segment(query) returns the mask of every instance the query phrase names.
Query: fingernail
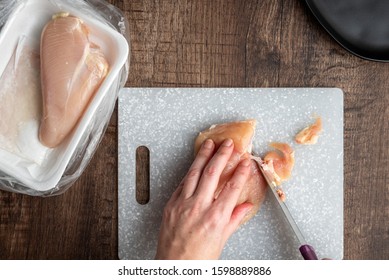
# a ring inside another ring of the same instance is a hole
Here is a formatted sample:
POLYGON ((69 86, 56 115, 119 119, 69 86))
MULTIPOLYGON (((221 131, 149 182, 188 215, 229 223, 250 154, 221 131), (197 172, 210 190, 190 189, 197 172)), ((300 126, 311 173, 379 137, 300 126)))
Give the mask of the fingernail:
POLYGON ((228 147, 232 145, 233 143, 232 139, 226 139, 223 143, 222 145, 228 147))
POLYGON ((213 141, 211 139, 207 139, 204 143, 204 147, 209 149, 213 147, 213 141))
POLYGON ((245 167, 249 166, 250 164, 250 160, 248 159, 244 159, 246 160, 243 160, 240 164, 245 167))

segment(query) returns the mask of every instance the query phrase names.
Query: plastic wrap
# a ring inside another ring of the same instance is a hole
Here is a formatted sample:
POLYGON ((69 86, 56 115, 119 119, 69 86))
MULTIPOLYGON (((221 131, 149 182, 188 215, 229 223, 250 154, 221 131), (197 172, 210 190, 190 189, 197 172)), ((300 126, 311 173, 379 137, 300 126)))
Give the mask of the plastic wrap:
POLYGON ((0 122, 0 189, 36 196, 47 196, 61 194, 78 179, 91 159, 103 136, 115 106, 119 90, 124 86, 128 76, 129 66, 129 46, 128 23, 120 10, 103 0, 28 0, 10 1, 0 1, 0 52, 2 56, 0 63, 0 109, 1 117, 0 122), (46 147, 39 142, 38 132, 42 114, 42 94, 40 82, 40 39, 43 27, 50 21, 52 15, 60 12, 66 12, 79 18, 91 29, 91 42, 100 46, 110 65, 107 75, 93 96, 75 127, 58 147, 50 148, 46 147))

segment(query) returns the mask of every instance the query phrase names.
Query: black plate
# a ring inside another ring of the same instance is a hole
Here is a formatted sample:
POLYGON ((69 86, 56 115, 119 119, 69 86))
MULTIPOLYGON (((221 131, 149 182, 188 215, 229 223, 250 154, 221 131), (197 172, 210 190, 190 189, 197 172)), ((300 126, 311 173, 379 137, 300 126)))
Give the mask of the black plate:
POLYGON ((366 59, 389 62, 389 0, 306 0, 306 2, 315 16, 321 24, 335 40, 346 49, 354 54, 366 59))

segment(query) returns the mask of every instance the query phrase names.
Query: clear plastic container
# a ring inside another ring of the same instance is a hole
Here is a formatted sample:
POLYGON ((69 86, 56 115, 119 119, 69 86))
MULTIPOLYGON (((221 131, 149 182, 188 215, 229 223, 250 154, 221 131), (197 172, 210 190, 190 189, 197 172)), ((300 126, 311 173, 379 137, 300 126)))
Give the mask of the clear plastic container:
POLYGON ((0 93, 0 101, 6 101, 10 103, 1 107, 4 112, 8 108, 14 108, 12 117, 8 123, 2 125, 6 128, 0 131, 0 188, 5 190, 39 196, 47 196, 61 193, 69 187, 82 173, 97 147, 105 131, 113 111, 119 90, 124 86, 128 75, 129 55, 129 44, 127 23, 122 13, 113 6, 101 0, 87 1, 43 0, 27 0, 23 1, 3 1, 0 7, 0 24, 4 23, 0 32, 0 52, 2 57, 0 61, 0 77, 10 90, 20 89, 24 87, 29 90, 35 87, 39 88, 36 76, 40 71, 35 60, 39 60, 40 37, 43 28, 53 15, 59 12, 68 12, 72 15, 78 17, 88 26, 90 41, 100 46, 110 66, 108 74, 94 95, 83 115, 71 133, 57 148, 47 148, 39 143, 38 132, 40 119, 39 108, 32 108, 36 102, 41 107, 41 96, 33 95, 36 93, 22 95, 16 100, 4 98, 7 93, 0 93), (13 80, 13 76, 6 73, 11 67, 23 72, 17 80, 13 80), (1 137, 8 139, 8 146, 1 142, 1 137), (5 134, 11 130, 13 131, 12 137, 5 134), (31 62, 27 68, 25 60, 31 62), (23 107, 19 104, 28 104, 23 107), (17 122, 18 118, 23 121, 17 122))

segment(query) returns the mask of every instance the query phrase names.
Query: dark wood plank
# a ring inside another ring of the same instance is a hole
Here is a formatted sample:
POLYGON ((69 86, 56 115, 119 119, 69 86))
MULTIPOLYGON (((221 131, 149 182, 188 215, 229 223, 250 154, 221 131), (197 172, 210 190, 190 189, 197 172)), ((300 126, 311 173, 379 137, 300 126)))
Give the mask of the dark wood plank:
MULTIPOLYGON (((345 91, 344 163, 345 167, 344 214, 345 218, 345 259, 389 259, 389 253, 389 152, 388 148, 389 130, 389 65, 363 60, 348 53, 342 48, 322 29, 301 1, 294 1, 174 0, 137 0, 131 1, 111 0, 112 3, 124 11, 129 21, 131 42, 131 71, 126 86, 143 87, 339 87, 345 91)), ((117 259, 117 111, 115 110, 104 138, 91 162, 79 180, 65 193, 56 197, 40 198, 0 191, 0 259, 117 259)))
POLYGON ((136 191, 136 201, 140 204, 147 204, 150 199, 150 152, 148 148, 144 146, 141 146, 136 149, 136 185, 135 183, 136 191))

